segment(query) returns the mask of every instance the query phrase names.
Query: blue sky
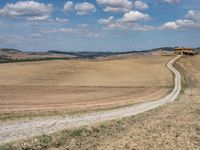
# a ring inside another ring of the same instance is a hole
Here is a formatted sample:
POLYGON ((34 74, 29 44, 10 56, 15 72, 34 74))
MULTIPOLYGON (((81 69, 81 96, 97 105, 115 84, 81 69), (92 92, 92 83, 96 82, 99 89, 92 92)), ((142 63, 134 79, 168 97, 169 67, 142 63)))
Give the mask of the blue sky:
POLYGON ((15 0, 2 0, 0 3, 0 48, 14 48, 29 51, 64 50, 62 51, 121 51, 140 50, 166 46, 175 46, 198 47, 200 46, 200 0, 75 0, 71 1, 61 0, 37 0, 31 1, 23 0, 19 1, 15 0))

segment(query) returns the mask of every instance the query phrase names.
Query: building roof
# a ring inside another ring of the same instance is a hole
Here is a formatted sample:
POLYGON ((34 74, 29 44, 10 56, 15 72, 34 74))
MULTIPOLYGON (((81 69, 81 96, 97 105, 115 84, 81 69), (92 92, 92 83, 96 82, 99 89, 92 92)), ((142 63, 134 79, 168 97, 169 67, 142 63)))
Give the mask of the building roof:
POLYGON ((185 51, 183 50, 191 51, 194 49, 190 48, 186 48, 182 47, 180 48, 175 48, 176 51, 185 51))

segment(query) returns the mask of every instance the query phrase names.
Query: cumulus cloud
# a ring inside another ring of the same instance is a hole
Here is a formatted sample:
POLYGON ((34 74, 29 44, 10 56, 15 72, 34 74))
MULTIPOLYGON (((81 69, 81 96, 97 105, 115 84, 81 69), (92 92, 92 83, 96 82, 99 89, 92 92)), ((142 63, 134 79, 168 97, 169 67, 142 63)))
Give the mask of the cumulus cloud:
POLYGON ((82 2, 84 3, 77 3, 75 6, 75 10, 77 11, 77 15, 86 15, 87 14, 96 12, 96 8, 94 4, 86 2, 82 2))
POLYGON ((200 28, 200 11, 190 10, 189 10, 187 14, 185 19, 179 19, 175 21, 167 22, 161 26, 161 29, 173 29, 171 30, 178 29, 189 29, 200 28))
POLYGON ((107 12, 111 12, 115 13, 122 12, 126 12, 130 11, 133 7, 133 2, 132 2, 128 0, 96 0, 98 4, 102 5, 104 8, 105 6, 104 11, 107 12))
POLYGON ((20 1, 14 4, 7 3, 1 10, 0 8, 0 16, 9 17, 13 18, 24 19, 28 20, 35 21, 47 20, 50 16, 50 15, 53 10, 53 5, 51 4, 46 4, 33 1, 20 1))
POLYGON ((179 0, 162 0, 162 1, 173 4, 174 3, 179 3, 181 1, 179 0))
POLYGON ((142 13, 138 11, 131 11, 129 12, 124 14, 122 18, 118 19, 116 19, 112 16, 108 17, 110 18, 104 19, 100 19, 98 22, 98 23, 103 24, 108 24, 114 22, 119 22, 117 23, 121 22, 124 23, 133 22, 146 21, 150 19, 150 16, 147 14, 142 13))
POLYGON ((74 7, 74 5, 72 1, 67 1, 64 6, 64 11, 67 12, 72 11, 74 7))
POLYGON ((197 21, 195 22, 200 22, 200 11, 190 10, 189 10, 186 16, 187 18, 197 21))
POLYGON ((178 20, 177 20, 173 22, 168 22, 161 26, 163 27, 160 28, 165 29, 182 29, 191 28, 195 28, 200 27, 200 24, 196 24, 193 20, 189 20, 183 19, 185 20, 180 19, 178 20))
POLYGON ((103 18, 98 21, 99 24, 106 24, 104 25, 111 23, 114 19, 114 17, 112 16, 108 17, 110 18, 104 19, 103 18))
POLYGON ((146 21, 150 19, 150 16, 148 14, 144 14, 138 11, 131 11, 129 12, 124 14, 124 16, 122 18, 116 19, 112 16, 106 19, 101 19, 97 22, 105 26, 104 28, 107 29, 119 29, 132 30, 143 31, 147 31, 155 29, 153 26, 146 25, 142 25, 138 22, 142 21, 146 21))
POLYGON ((152 30, 156 29, 152 26, 146 25, 142 25, 137 22, 124 22, 121 20, 117 20, 109 18, 107 19, 100 19, 98 22, 98 23, 103 25, 105 26, 104 29, 112 29, 127 30, 142 31, 146 31, 152 30))
POLYGON ((140 1, 135 1, 135 5, 134 3, 136 9, 142 10, 143 9, 148 9, 149 7, 147 3, 140 1))
POLYGON ((142 13, 138 11, 131 11, 129 12, 124 14, 123 18, 121 19, 125 22, 134 22, 141 21, 141 20, 145 21, 150 19, 150 16, 147 14, 142 13))
POLYGON ((177 29, 178 27, 176 23, 177 22, 168 22, 164 24, 163 24, 161 28, 162 29, 177 29))
POLYGON ((78 27, 82 28, 86 28, 90 25, 86 24, 79 24, 78 27))

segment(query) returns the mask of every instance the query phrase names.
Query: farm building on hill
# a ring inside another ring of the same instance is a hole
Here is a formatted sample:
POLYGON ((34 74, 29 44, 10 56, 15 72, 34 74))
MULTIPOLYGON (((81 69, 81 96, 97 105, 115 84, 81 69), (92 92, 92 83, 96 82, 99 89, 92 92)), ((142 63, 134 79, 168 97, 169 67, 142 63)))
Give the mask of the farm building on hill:
POLYGON ((180 47, 182 48, 175 48, 174 50, 174 54, 177 55, 195 55, 195 53, 192 48, 186 48, 180 47))

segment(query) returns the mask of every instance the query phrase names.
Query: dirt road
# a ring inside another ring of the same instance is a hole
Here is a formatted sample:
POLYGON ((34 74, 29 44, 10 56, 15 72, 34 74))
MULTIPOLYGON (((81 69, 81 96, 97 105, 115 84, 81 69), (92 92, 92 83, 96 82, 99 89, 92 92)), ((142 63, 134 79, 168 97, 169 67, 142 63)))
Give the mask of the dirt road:
POLYGON ((112 119, 118 119, 118 118, 130 116, 138 114, 155 108, 170 102, 173 102, 178 96, 181 90, 181 76, 179 72, 173 67, 173 63, 181 56, 177 56, 177 57, 173 59, 168 62, 167 67, 173 72, 175 76, 174 85, 175 85, 173 90, 170 94, 163 98, 157 101, 155 101, 149 102, 134 106, 127 107, 111 110, 105 111, 86 114, 81 115, 77 116, 66 116, 62 117, 60 116, 56 117, 44 118, 22 121, 23 120, 1 123, 0 126, 0 144, 13 141, 27 138, 32 137, 37 135, 48 134, 64 129, 81 126, 82 125, 87 125, 89 124, 112 119))

